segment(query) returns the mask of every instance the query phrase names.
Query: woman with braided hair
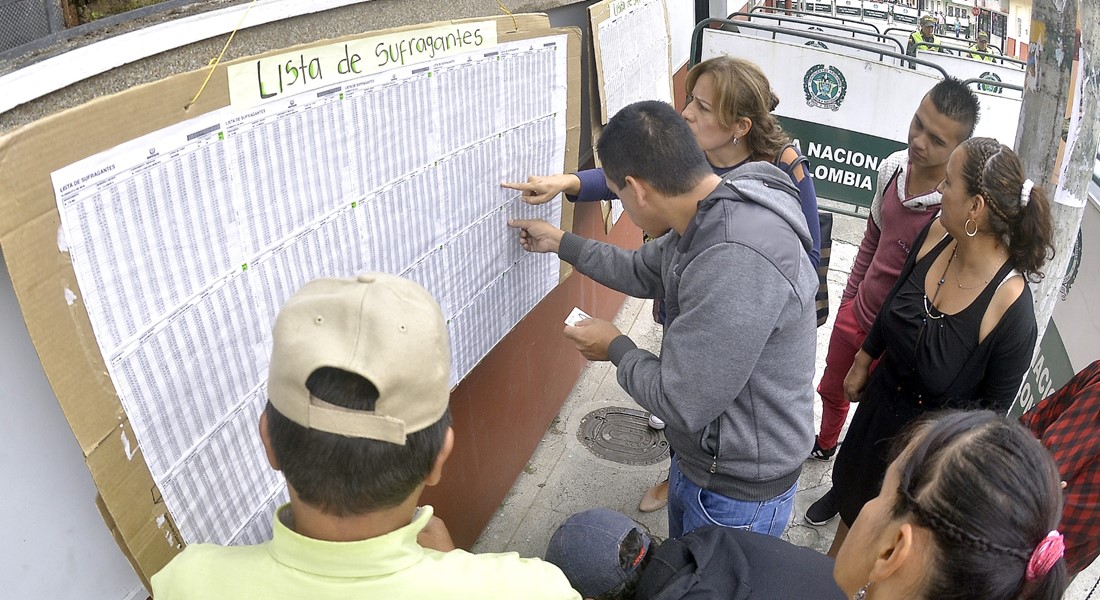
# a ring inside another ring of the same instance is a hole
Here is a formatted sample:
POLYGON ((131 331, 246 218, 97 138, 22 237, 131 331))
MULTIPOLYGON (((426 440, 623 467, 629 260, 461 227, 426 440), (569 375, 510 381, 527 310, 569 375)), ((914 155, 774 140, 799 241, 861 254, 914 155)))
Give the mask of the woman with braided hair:
POLYGON ((851 402, 860 402, 833 469, 833 489, 842 519, 829 554, 835 557, 849 529, 866 502, 877 494, 887 467, 887 453, 892 440, 910 423, 929 411, 944 409, 988 409, 1004 414, 1009 408, 1031 360, 1037 334, 1032 298, 1027 282, 1042 279, 1041 268, 1053 252, 1050 207, 1045 194, 1024 177, 1018 156, 1009 148, 990 138, 974 138, 963 143, 950 155, 945 178, 938 188, 943 195, 940 215, 918 235, 908 259, 844 381, 845 394, 851 402), (869 376, 870 365, 878 358, 880 363, 869 376))
POLYGON ((1062 504, 1058 470, 1048 452, 1023 427, 987 410, 949 412, 913 427, 909 442, 889 467, 880 493, 863 507, 834 566, 834 579, 848 596, 859 600, 922 599, 951 600, 1043 600, 1061 598, 1067 583, 1063 537, 1057 530, 1062 504))

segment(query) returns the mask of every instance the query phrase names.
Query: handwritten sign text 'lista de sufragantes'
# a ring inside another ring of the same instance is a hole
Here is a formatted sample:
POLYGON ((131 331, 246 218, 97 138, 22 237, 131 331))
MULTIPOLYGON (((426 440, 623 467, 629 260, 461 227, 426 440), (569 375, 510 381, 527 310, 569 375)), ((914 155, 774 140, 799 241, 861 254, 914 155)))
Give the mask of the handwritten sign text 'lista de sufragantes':
POLYGON ((228 70, 231 106, 245 108, 278 98, 331 85, 388 69, 437 59, 497 45, 496 21, 484 21, 449 25, 368 37, 255 59, 230 66, 228 70))

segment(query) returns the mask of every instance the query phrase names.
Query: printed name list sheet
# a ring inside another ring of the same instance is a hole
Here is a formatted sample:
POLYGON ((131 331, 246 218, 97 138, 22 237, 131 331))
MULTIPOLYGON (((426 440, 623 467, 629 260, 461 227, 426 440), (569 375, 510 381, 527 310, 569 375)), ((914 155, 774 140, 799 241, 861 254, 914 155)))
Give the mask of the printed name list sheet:
POLYGON ((292 95, 286 93, 248 109, 224 108, 144 136, 54 172, 52 176, 66 245, 95 336, 137 440, 137 444, 185 542, 254 543, 270 537, 272 510, 287 499, 281 479, 266 463, 254 426, 267 401, 265 387, 273 321, 284 301, 310 279, 378 271, 401 274, 422 284, 439 299, 449 326, 453 353, 452 384, 457 384, 559 281, 557 256, 524 253, 506 222, 510 218, 541 218, 560 223, 560 201, 532 207, 498 183, 563 169, 566 139, 566 36, 548 35, 394 67, 292 95))

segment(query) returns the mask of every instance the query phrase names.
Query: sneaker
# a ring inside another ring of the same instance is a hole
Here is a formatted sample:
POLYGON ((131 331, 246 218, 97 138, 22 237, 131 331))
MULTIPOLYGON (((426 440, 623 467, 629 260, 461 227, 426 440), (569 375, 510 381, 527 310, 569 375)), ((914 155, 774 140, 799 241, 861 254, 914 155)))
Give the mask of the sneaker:
POLYGON ((666 426, 665 422, 657 417, 651 413, 648 418, 649 427, 655 430, 663 430, 666 426))
POLYGON ((822 526, 838 515, 839 509, 832 488, 818 500, 811 505, 807 510, 804 519, 808 524, 815 526, 822 526))
POLYGON ((832 459, 837 450, 837 446, 835 445, 829 448, 822 448, 819 444, 819 442, 815 435, 815 440, 813 448, 810 454, 809 458, 823 462, 827 462, 832 459))

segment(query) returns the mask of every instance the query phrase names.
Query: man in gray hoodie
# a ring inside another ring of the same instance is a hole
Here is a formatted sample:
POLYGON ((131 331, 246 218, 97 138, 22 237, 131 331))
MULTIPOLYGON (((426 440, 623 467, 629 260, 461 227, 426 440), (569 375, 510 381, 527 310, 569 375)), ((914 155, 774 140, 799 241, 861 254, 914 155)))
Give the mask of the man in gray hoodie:
POLYGON ((598 150, 609 187, 618 195, 632 220, 655 240, 632 252, 567 233, 543 221, 515 220, 524 249, 534 252, 555 252, 580 272, 613 289, 641 298, 664 298, 667 313, 660 357, 639 348, 608 321, 590 318, 564 331, 588 360, 612 360, 619 383, 637 403, 666 422, 666 435, 674 454, 670 469, 669 535, 676 538, 704 524, 720 524, 780 536, 789 518, 802 463, 813 442, 813 382, 816 334, 815 295, 818 277, 806 254, 811 242, 795 189, 785 174, 766 162, 750 162, 723 178, 713 173, 685 122, 670 105, 659 102, 638 102, 618 111, 602 132, 598 150))

